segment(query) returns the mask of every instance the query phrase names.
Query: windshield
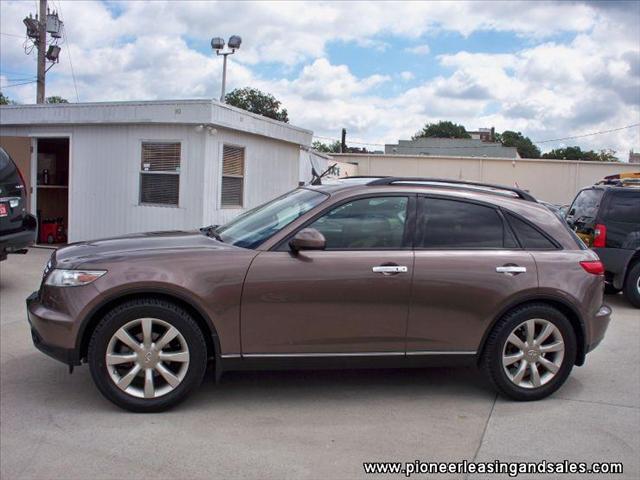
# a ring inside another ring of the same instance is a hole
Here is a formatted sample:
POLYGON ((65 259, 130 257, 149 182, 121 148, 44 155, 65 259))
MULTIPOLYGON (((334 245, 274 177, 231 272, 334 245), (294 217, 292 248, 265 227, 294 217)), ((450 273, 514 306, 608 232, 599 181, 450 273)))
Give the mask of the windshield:
POLYGON ((217 236, 226 243, 245 248, 253 249, 308 211, 327 199, 328 195, 320 192, 303 189, 297 189, 286 194, 241 215, 232 221, 216 230, 217 236))

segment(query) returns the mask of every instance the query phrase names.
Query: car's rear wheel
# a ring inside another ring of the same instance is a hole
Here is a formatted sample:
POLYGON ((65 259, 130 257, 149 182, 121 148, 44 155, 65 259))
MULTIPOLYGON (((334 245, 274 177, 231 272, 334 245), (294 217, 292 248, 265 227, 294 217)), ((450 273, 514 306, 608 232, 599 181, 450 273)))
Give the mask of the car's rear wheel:
POLYGON ((482 366, 490 380, 499 392, 515 400, 537 400, 545 397, 556 391, 566 380, 575 362, 577 348, 576 335, 570 322, 562 312, 546 304, 530 304, 511 311, 499 320, 488 337, 482 359, 482 366))
POLYGON ((624 295, 633 306, 640 309, 640 262, 636 262, 630 269, 627 274, 624 287, 624 295))
POLYGON ((88 358, 93 379, 102 394, 118 406, 135 412, 153 412, 168 409, 186 398, 189 393, 201 383, 206 369, 207 353, 206 344, 201 330, 188 313, 170 302, 154 299, 139 299, 124 303, 107 313, 93 333, 88 350, 88 358))

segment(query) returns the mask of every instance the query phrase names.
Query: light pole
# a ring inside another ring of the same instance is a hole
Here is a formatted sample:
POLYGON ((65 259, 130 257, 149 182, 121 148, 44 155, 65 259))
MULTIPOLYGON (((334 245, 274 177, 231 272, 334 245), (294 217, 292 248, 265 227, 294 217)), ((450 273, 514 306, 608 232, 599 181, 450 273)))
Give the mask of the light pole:
POLYGON ((227 56, 233 54, 238 49, 239 49, 242 41, 240 36, 234 35, 229 38, 227 45, 228 49, 224 51, 225 43, 224 38, 216 37, 212 38, 211 43, 212 50, 215 50, 218 56, 222 55, 224 57, 223 62, 223 71, 220 102, 224 103, 225 99, 226 76, 227 60, 227 56))

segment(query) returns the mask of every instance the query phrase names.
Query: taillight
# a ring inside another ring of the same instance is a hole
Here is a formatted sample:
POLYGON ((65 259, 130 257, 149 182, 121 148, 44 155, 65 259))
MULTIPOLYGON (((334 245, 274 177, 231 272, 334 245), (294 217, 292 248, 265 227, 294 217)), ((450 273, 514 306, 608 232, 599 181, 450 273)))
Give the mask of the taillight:
POLYGON ((604 275, 604 267, 601 261, 597 260, 592 261, 581 261, 580 264, 585 271, 591 274, 596 275, 604 275))
POLYGON ((607 232, 605 224, 596 224, 594 230, 593 247, 599 247, 604 248, 606 244, 606 234, 607 232))

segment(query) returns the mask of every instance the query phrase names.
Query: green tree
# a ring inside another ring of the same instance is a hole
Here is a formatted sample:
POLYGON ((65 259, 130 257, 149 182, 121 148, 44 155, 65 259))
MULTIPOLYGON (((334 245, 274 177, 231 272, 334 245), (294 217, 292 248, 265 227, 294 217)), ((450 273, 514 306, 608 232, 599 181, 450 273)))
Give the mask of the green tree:
POLYGON ((289 122, 287 110, 281 106, 281 102, 272 95, 250 87, 236 89, 232 91, 225 96, 225 102, 230 105, 240 108, 247 111, 261 115, 280 121, 287 123, 289 122))
POLYGON ((579 146, 574 146, 562 148, 554 149, 542 155, 542 158, 551 159, 577 160, 590 161, 613 162, 619 161, 615 156, 615 151, 611 150, 602 150, 598 152, 592 150, 584 151, 583 152, 579 146))
POLYGON ((340 153, 341 142, 337 140, 331 143, 327 144, 317 140, 312 143, 313 149, 319 152, 326 153, 340 153))
POLYGON ((47 104, 56 104, 69 103, 68 100, 62 97, 58 96, 49 96, 51 97, 46 97, 46 100, 45 100, 47 104))
POLYGON ((415 139, 425 137, 448 138, 472 138, 467 132, 464 126, 456 124, 450 121, 440 121, 436 123, 426 123, 422 130, 416 133, 411 139, 415 139))
POLYGON ((520 132, 506 130, 500 134, 496 133, 495 139, 503 145, 509 147, 515 147, 522 158, 540 158, 541 153, 539 148, 527 137, 523 136, 520 132))
POLYGON ((0 93, 0 105, 8 105, 12 103, 11 100, 7 97, 1 92, 0 93))

